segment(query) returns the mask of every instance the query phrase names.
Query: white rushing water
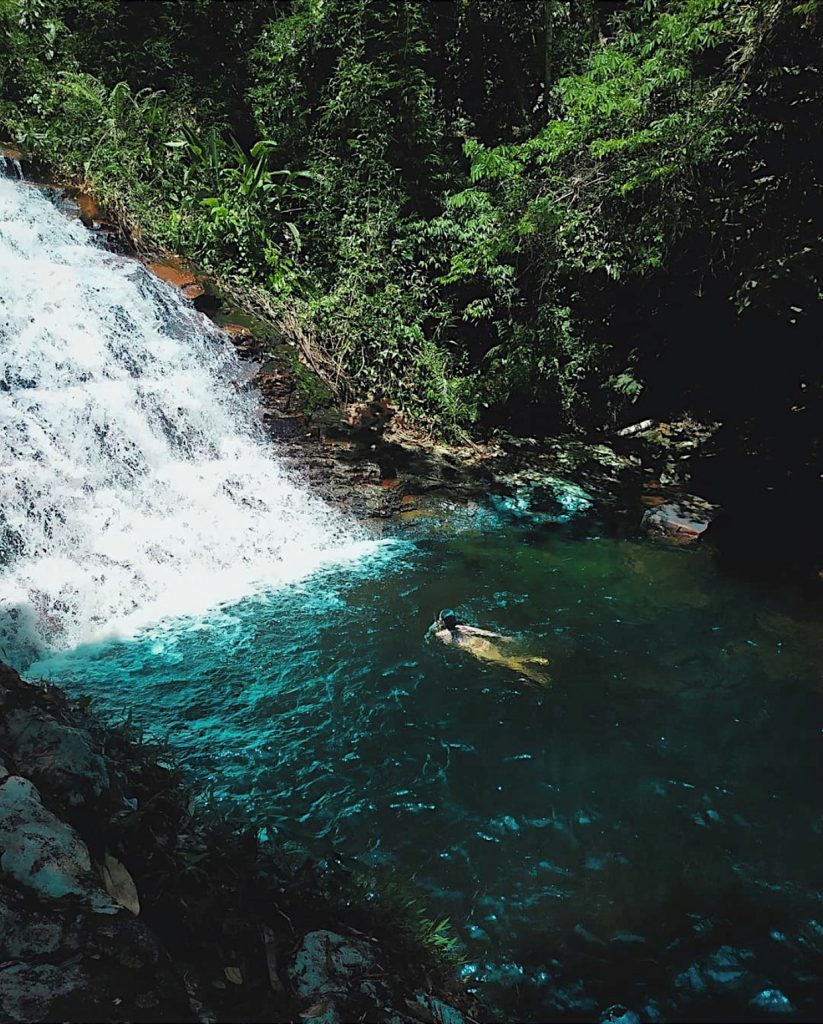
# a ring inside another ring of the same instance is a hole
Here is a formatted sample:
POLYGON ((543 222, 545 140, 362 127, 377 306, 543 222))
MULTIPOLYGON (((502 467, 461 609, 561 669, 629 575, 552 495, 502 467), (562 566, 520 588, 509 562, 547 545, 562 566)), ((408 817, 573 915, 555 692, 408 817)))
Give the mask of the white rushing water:
POLYGON ((0 178, 0 612, 0 646, 20 664, 42 652, 129 631, 167 616, 194 614, 262 588, 298 579, 326 563, 363 557, 376 543, 287 478, 254 424, 252 399, 236 395, 229 383, 238 370, 236 356, 223 335, 139 263, 102 250, 83 227, 60 213, 36 187, 0 178))

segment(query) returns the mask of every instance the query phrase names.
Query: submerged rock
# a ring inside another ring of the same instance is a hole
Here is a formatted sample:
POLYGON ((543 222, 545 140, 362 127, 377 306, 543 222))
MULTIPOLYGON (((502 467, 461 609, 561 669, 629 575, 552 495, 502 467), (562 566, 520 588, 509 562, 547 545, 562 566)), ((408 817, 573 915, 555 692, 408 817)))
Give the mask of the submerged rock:
POLYGON ((717 992, 738 990, 751 984, 752 974, 746 965, 753 959, 753 954, 746 950, 737 950, 730 946, 723 945, 706 962, 705 973, 708 982, 717 992))
POLYGON ((790 1000, 779 989, 764 989, 751 1000, 750 1005, 766 1012, 780 1015, 794 1013, 794 1007, 790 1000))
POLYGON ((675 499, 646 510, 642 517, 641 526, 646 533, 659 536, 678 544, 690 544, 698 540, 705 532, 718 510, 716 506, 694 495, 683 495, 675 499))

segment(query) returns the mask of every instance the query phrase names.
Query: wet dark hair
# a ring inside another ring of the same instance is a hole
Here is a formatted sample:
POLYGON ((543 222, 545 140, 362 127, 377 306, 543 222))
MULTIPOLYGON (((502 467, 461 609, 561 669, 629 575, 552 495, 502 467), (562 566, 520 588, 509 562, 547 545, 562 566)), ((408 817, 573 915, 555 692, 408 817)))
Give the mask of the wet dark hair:
POLYGON ((449 608, 440 610, 439 618, 449 629, 453 629, 457 624, 457 617, 455 611, 449 608))

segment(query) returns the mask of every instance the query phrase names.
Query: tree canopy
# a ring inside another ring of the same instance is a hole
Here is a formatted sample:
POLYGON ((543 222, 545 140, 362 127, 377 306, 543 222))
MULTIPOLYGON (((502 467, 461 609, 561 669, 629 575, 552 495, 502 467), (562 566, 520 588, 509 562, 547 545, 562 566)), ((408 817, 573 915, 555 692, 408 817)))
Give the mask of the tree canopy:
POLYGON ((727 422, 768 448, 806 424, 804 458, 815 458, 823 368, 815 331, 821 293, 821 171, 817 140, 821 78, 818 3, 787 0, 641 0, 625 4, 573 0, 453 0, 434 4, 409 0, 298 0, 278 5, 252 0, 240 3, 0 0, 0 123, 5 133, 66 174, 83 180, 155 244, 181 251, 222 276, 259 291, 272 311, 321 352, 341 396, 379 392, 442 432, 502 425, 533 432, 610 427, 632 416, 690 411, 727 422))

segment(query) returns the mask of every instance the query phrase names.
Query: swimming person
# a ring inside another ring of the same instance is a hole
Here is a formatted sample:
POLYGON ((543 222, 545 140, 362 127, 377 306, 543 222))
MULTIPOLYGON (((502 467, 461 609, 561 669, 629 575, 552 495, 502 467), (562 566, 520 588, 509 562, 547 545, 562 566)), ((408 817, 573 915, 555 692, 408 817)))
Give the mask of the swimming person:
POLYGON ((544 687, 550 683, 548 675, 538 667, 548 665, 548 660, 542 657, 505 654, 492 640, 508 643, 514 642, 515 638, 459 622, 454 611, 448 608, 442 610, 430 628, 429 634, 442 643, 460 647, 477 658, 490 663, 497 664, 516 672, 535 684, 544 687))

